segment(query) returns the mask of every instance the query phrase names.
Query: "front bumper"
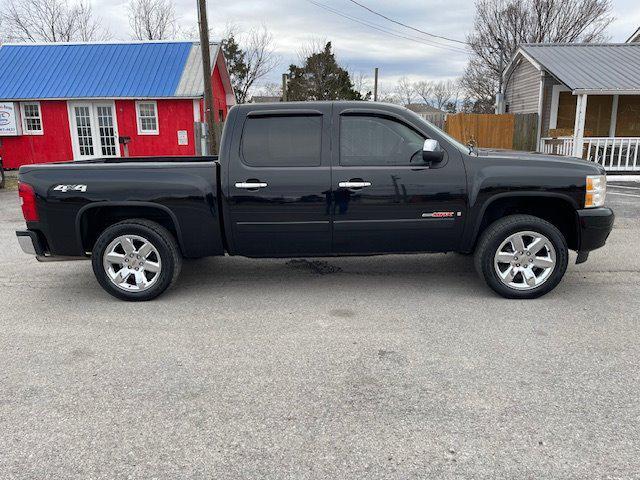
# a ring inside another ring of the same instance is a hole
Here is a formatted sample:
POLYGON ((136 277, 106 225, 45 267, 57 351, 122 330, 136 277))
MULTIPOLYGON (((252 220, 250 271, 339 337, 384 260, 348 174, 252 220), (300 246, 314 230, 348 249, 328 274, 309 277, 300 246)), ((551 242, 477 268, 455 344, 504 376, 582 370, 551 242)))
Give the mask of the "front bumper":
POLYGON ((612 230, 615 216, 612 209, 605 207, 595 208, 577 210, 579 235, 579 252, 588 252, 594 250, 603 246, 612 230))

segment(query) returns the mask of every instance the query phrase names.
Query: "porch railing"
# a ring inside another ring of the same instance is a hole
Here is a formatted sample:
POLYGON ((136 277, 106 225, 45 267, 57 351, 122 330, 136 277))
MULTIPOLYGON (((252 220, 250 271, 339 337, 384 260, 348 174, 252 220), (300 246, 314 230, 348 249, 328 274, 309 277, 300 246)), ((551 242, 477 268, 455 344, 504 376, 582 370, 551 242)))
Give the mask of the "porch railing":
MULTIPOLYGON (((582 158, 601 164, 608 171, 640 171, 640 137, 587 137, 583 139, 582 158)), ((573 155, 573 151, 574 141, 573 137, 561 137, 557 138, 542 138, 542 149, 543 153, 562 155, 573 155)))

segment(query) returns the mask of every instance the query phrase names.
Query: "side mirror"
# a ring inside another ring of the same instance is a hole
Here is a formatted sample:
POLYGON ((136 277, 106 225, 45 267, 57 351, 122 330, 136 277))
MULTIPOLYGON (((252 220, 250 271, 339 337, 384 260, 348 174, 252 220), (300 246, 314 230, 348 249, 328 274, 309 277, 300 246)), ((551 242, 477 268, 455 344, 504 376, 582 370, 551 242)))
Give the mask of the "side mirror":
POLYGON ((422 155, 423 160, 426 164, 437 163, 442 161, 444 157, 444 150, 440 146, 438 141, 433 139, 426 139, 424 143, 422 155))

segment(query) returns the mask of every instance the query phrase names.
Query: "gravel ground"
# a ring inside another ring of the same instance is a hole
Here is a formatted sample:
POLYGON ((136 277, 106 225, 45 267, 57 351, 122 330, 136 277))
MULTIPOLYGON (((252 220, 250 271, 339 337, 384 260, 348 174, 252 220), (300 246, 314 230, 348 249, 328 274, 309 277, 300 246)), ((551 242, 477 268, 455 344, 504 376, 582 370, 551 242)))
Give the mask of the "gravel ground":
POLYGON ((570 266, 564 281, 554 292, 536 301, 509 301, 495 296, 474 274, 470 258, 454 255, 426 255, 286 261, 216 258, 186 263, 177 286, 155 302, 139 304, 119 302, 104 293, 94 279, 88 262, 39 264, 20 252, 13 231, 23 226, 16 192, 0 191, 0 478, 5 479, 244 479, 575 478, 640 479, 640 254, 640 184, 629 183, 610 188, 610 202, 619 216, 607 247, 592 254, 587 264, 570 266))

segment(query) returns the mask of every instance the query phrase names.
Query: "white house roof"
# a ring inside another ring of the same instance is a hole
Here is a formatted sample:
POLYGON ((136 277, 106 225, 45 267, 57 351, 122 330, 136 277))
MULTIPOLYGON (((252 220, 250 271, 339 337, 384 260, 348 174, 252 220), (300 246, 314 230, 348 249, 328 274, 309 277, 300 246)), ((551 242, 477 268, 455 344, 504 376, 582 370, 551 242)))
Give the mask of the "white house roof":
MULTIPOLYGON (((189 97, 194 97, 203 95, 204 89, 202 63, 201 47, 199 43, 193 43, 190 52, 186 59, 179 82, 176 89, 176 96, 189 97)), ((210 48, 211 68, 214 69, 218 58, 219 44, 211 44, 210 48)))
POLYGON ((538 69, 542 69, 548 72, 576 93, 607 94, 640 94, 640 44, 627 43, 623 44, 522 44, 515 57, 521 54, 535 65, 538 69))
POLYGON ((626 43, 639 42, 640 42, 640 26, 639 28, 635 30, 635 31, 626 41, 626 43))

